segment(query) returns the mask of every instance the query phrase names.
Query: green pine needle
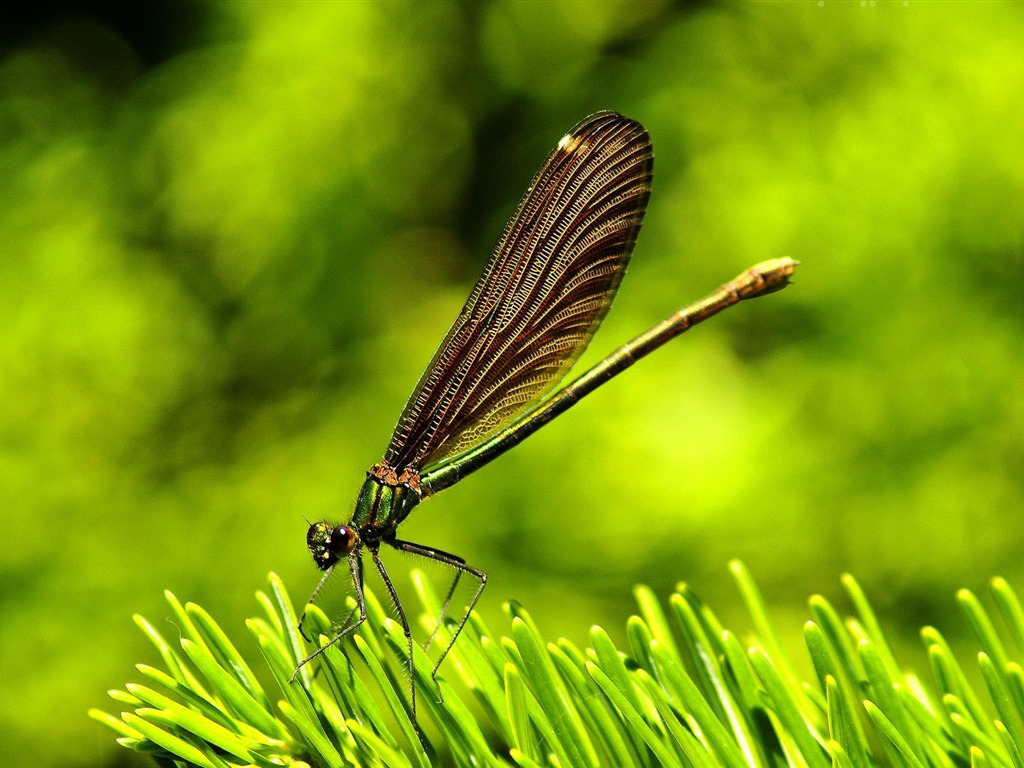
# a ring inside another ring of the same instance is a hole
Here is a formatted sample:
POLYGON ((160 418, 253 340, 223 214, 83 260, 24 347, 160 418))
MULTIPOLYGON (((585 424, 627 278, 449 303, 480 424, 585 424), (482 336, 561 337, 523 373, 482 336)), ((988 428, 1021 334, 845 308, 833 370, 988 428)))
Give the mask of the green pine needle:
MULTIPOLYGON (((431 659, 417 647, 413 661, 422 743, 410 714, 404 634, 368 590, 368 620, 353 637, 333 645, 289 683, 297 662, 312 651, 298 630, 296 613, 282 582, 271 573, 268 592, 257 594, 264 615, 246 622, 264 658, 247 661, 208 613, 167 593, 181 640, 172 645, 141 617, 135 619, 163 659, 164 669, 138 665, 145 682, 109 694, 125 710, 119 718, 95 709, 89 715, 114 731, 123 746, 152 755, 162 764, 226 768, 230 766, 491 766, 802 766, 997 766, 1024 768, 1024 668, 1011 652, 1024 641, 1024 611, 1017 595, 1002 578, 991 582, 998 623, 975 596, 964 590, 956 596, 978 641, 976 686, 937 630, 926 627, 921 634, 930 663, 929 684, 900 667, 863 592, 851 576, 842 579, 858 615, 844 619, 823 597, 812 597, 805 636, 815 680, 801 680, 785 655, 753 579, 740 563, 730 566, 757 629, 743 641, 724 627, 686 584, 668 598, 668 613, 647 587, 635 589, 640 613, 627 622, 628 652, 616 647, 604 629, 592 628, 589 648, 581 650, 566 641, 546 642, 522 606, 510 603, 507 636, 495 636, 474 613, 434 685, 431 659), (271 692, 264 690, 261 679, 275 683, 271 692)), ((438 616, 442 604, 423 574, 413 576, 424 617, 438 616)), ((306 621, 325 640, 331 636, 331 621, 314 606, 306 621)))

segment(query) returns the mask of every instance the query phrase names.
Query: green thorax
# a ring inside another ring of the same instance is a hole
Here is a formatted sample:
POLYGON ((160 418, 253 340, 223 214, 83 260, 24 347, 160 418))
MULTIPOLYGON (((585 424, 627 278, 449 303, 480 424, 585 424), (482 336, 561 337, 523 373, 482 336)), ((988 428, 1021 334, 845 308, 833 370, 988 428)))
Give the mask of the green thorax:
POLYGON ((359 493, 350 525, 358 530, 360 537, 365 540, 387 538, 421 500, 421 493, 418 473, 408 468, 399 473, 385 463, 378 463, 370 469, 359 493))

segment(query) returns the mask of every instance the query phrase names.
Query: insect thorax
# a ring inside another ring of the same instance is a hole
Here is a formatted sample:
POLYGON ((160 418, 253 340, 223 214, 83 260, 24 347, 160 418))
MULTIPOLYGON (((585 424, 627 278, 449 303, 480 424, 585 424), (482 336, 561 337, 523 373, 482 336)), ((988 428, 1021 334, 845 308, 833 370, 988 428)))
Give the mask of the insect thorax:
POLYGON ((384 538, 403 521, 422 498, 418 472, 407 468, 398 473, 384 461, 371 467, 361 488, 356 503, 351 525, 357 529, 362 539, 371 541, 384 538))

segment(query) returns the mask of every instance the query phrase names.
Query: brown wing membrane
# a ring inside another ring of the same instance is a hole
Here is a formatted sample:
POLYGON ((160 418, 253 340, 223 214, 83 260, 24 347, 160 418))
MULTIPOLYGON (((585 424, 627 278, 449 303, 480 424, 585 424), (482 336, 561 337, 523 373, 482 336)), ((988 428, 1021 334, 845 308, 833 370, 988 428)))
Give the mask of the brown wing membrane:
POLYGON ((424 470, 443 465, 490 438, 534 408, 570 370, 598 328, 617 290, 640 228, 650 190, 654 154, 643 125, 617 114, 603 111, 586 118, 565 136, 544 162, 507 225, 479 281, 418 384, 399 421, 384 459, 394 468, 424 470))

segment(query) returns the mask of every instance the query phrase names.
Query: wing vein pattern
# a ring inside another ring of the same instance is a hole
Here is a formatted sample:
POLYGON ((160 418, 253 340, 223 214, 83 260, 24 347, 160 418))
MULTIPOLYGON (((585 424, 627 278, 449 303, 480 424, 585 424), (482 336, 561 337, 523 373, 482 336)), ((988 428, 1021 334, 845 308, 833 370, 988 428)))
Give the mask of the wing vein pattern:
POLYGON ((450 462, 530 412, 566 376, 593 336, 604 317, 626 269, 642 221, 650 191, 653 163, 651 143, 643 126, 616 113, 604 112, 589 116, 569 132, 547 158, 509 220, 482 275, 408 401, 384 458, 395 469, 429 470, 450 462))

